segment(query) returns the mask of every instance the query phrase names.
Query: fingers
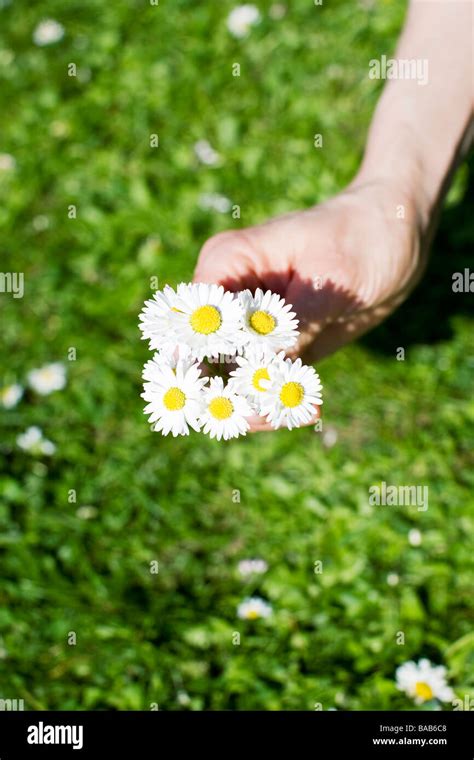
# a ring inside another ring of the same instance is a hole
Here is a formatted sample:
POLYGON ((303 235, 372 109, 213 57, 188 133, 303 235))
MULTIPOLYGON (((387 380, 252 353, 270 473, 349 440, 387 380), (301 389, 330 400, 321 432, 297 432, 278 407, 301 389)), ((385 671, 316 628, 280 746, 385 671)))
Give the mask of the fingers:
POLYGON ((251 417, 246 418, 250 426, 250 431, 248 431, 252 433, 259 432, 269 432, 274 431, 274 428, 262 417, 256 415, 251 417))
POLYGON ((219 233, 208 240, 201 249, 193 278, 194 282, 214 283, 221 284, 228 290, 238 290, 247 288, 254 289, 259 286, 259 279, 255 270, 256 253, 254 247, 253 237, 250 231, 228 231, 219 233))
POLYGON ((340 348, 360 337, 383 321, 393 309, 391 303, 356 313, 345 321, 341 320, 328 325, 318 336, 316 340, 303 347, 302 358, 308 363, 316 362, 333 353, 340 348))
MULTIPOLYGON (((262 417, 256 415, 248 418, 247 419, 250 425, 250 431, 248 431, 252 433, 261 432, 275 432, 275 429, 262 417)), ((314 406, 314 414, 309 422, 305 423, 304 427, 314 425, 321 416, 321 410, 320 406, 314 406)))
POLYGON ((348 271, 334 271, 325 274, 324 278, 316 277, 302 277, 299 272, 295 272, 288 287, 286 299, 291 304, 298 317, 300 335, 296 344, 288 353, 293 360, 298 355, 311 362, 331 353, 344 344, 352 340, 367 329, 362 325, 354 325, 355 316, 364 313, 364 305, 361 300, 349 287, 341 284, 348 280, 348 271))

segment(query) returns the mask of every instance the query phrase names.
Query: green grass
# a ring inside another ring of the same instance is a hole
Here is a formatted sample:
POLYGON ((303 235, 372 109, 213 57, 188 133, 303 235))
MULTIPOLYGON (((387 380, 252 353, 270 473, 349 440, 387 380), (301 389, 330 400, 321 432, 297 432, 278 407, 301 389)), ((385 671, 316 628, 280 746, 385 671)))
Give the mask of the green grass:
MULTIPOLYGON (((367 6, 343 0, 315 7, 307 0, 295 0, 283 21, 269 18, 270 1, 258 3, 264 18, 244 42, 231 38, 224 22, 234 2, 161 1, 157 8, 146 2, 53 1, 11 4, 0 9, 0 104, 3 115, 0 151, 14 155, 17 168, 0 173, 1 270, 25 272, 25 298, 0 294, 3 382, 24 381, 27 371, 51 360, 68 363, 67 389, 43 398, 29 392, 15 409, 2 412, 0 534, 0 698, 23 698, 30 709, 148 709, 155 702, 163 709, 315 709, 409 709, 413 704, 395 689, 394 672, 399 663, 424 656, 448 666, 450 681, 459 697, 474 696, 474 638, 472 634, 473 426, 473 320, 465 298, 450 293, 453 262, 445 262, 433 286, 427 279, 397 317, 370 340, 340 352, 319 367, 325 389, 324 430, 336 429, 339 438, 331 449, 312 428, 218 444, 201 435, 177 440, 151 434, 139 399, 141 366, 149 355, 137 329, 137 316, 154 276, 161 285, 190 279, 201 243, 219 229, 246 225, 323 199, 340 189, 356 169, 369 120, 380 88, 367 78, 367 60, 392 51, 404 16, 397 0, 367 6), (368 489, 379 482, 429 485, 429 510, 368 506, 368 489), (29 425, 39 425, 58 448, 53 458, 36 458, 19 450, 15 437, 29 425), (254 592, 271 602, 275 614, 267 620, 250 623, 236 619, 238 602, 254 592), (45 17, 57 18, 66 28, 64 40, 43 49, 32 44, 32 30, 45 17), (241 207, 241 220, 199 208, 200 195, 221 192, 241 207), (239 559, 264 557, 270 570, 255 581, 243 582, 235 572, 239 559), (192 146, 206 138, 223 157, 219 168, 198 165, 192 146), (422 532, 422 546, 411 547, 407 535, 413 527, 422 532), (314 133, 324 134, 324 151, 313 148, 314 133), (405 362, 395 361, 396 346, 407 346, 405 362), (70 62, 77 64, 78 78, 66 76, 70 62), (241 78, 231 76, 232 63, 241 63, 241 78), (148 146, 153 133, 159 134, 159 149, 148 146), (66 361, 70 346, 77 350, 76 362, 66 361), (389 574, 399 574, 399 585, 387 585, 389 574), (77 220, 67 218, 70 204, 77 207, 77 220), (448 300, 439 312, 436 291, 448 300), (68 632, 76 632, 76 646, 68 645, 68 632), (159 561, 159 574, 149 573, 153 560, 159 561), (405 633, 405 645, 397 645, 397 632, 405 633)), ((473 227, 459 224, 466 188, 464 166, 446 214, 441 237, 460 258, 471 245, 473 227)))

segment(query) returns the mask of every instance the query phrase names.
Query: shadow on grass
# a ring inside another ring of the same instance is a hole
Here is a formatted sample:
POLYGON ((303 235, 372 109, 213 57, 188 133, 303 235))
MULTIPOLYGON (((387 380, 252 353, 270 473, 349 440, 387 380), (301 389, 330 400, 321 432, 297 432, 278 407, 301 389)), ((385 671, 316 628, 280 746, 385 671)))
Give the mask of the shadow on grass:
POLYGON ((361 338, 362 343, 370 349, 380 353, 393 355, 394 345, 400 345, 405 348, 415 344, 431 344, 450 339, 453 334, 451 318, 457 315, 467 315, 474 316, 474 292, 453 292, 453 274, 468 269, 474 273, 474 158, 469 161, 470 181, 463 198, 457 205, 447 209, 442 213, 438 230, 435 236, 427 269, 419 284, 404 304, 391 316, 378 327, 361 338))

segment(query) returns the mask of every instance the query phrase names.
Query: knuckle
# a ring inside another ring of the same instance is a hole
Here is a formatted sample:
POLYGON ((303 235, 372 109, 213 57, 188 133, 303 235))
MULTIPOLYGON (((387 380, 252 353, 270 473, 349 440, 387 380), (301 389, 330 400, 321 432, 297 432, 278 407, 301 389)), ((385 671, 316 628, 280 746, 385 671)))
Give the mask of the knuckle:
POLYGON ((235 252, 237 248, 240 250, 249 248, 249 241, 245 232, 241 230, 226 230, 218 233, 209 238, 202 247, 201 254, 206 256, 217 252, 217 250, 221 253, 225 250, 231 252, 235 252))

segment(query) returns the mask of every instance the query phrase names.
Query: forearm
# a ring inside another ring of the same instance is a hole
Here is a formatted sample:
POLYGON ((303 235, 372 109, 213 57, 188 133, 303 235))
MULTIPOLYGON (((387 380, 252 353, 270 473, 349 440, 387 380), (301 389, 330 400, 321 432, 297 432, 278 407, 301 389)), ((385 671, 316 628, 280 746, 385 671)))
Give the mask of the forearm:
POLYGON ((423 223, 428 224, 444 195, 452 172, 472 137, 473 117, 473 16, 471 0, 412 0, 405 27, 394 58, 398 60, 413 60, 418 62, 418 71, 426 75, 426 84, 419 83, 420 79, 393 79, 388 81, 379 102, 370 128, 365 155, 355 182, 370 182, 382 179, 388 180, 413 196, 423 223))

